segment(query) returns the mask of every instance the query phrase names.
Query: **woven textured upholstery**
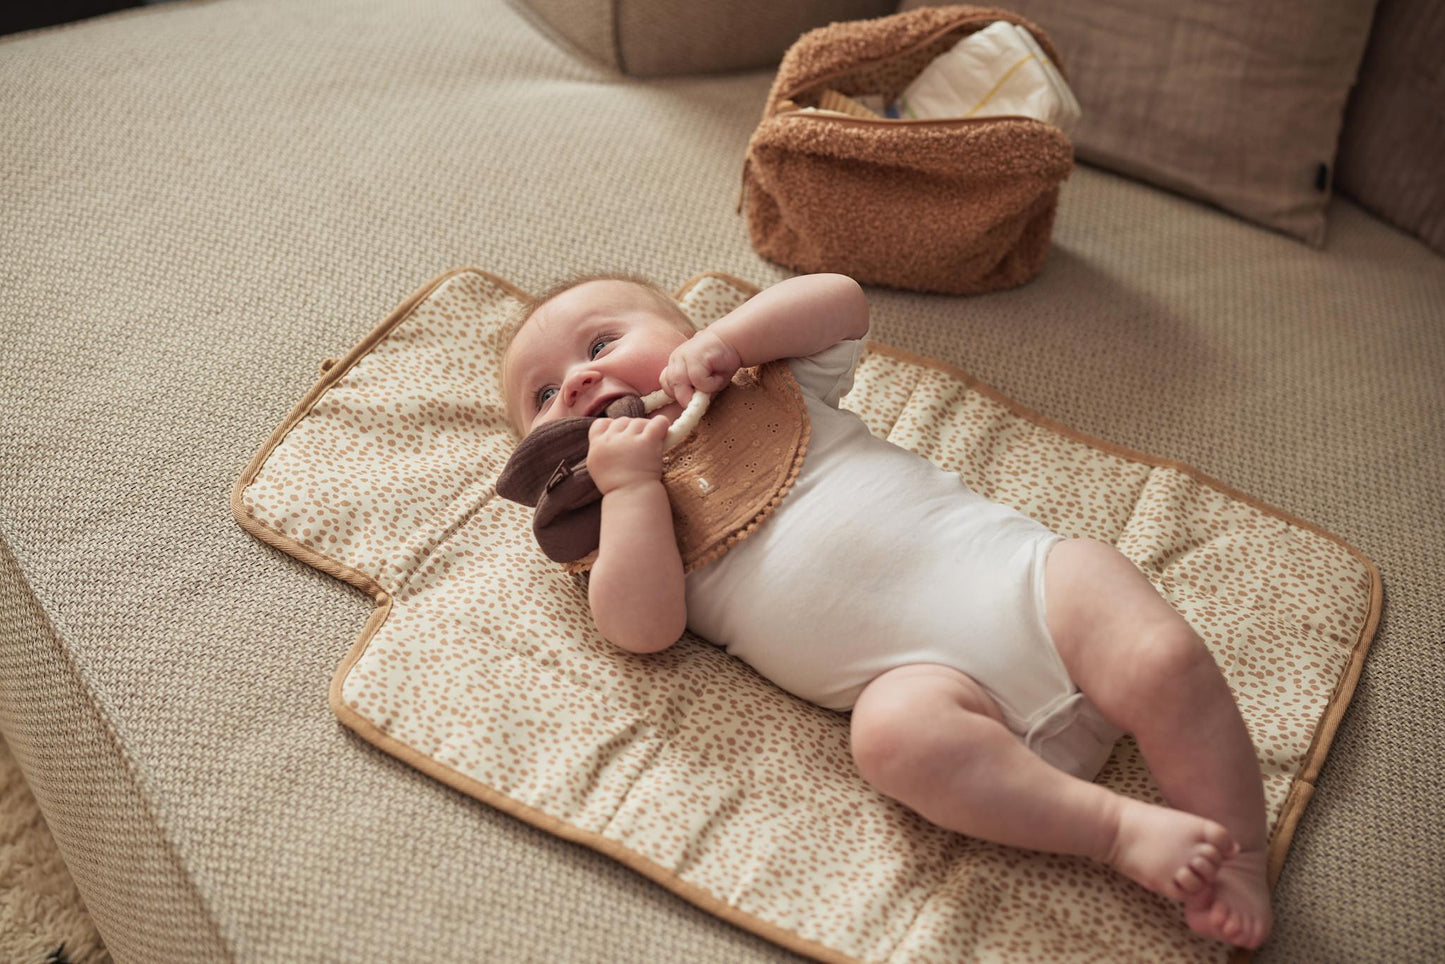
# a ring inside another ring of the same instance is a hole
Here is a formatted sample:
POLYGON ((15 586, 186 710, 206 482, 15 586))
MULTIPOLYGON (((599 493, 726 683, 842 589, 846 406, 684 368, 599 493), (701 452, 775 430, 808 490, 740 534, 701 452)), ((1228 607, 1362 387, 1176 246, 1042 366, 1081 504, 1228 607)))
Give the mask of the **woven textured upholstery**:
MULTIPOLYGON (((743 150, 760 114, 771 71, 638 83, 581 62, 497 0, 321 0, 303 5, 228 0, 154 7, 0 42, 0 132, 5 136, 0 281, 0 691, 4 728, 103 935, 121 960, 311 959, 782 960, 788 953, 697 910, 614 862, 519 823, 424 776, 348 734, 327 708, 327 685, 372 607, 356 592, 254 541, 230 517, 229 490, 253 453, 315 379, 319 360, 345 352, 423 280, 457 265, 479 265, 533 291, 574 270, 637 270, 672 288, 702 270, 722 270, 763 286, 784 276, 752 251, 736 205, 743 150)), ((1173 195, 1082 166, 1063 186, 1051 253, 1035 281, 1008 293, 964 300, 871 289, 874 338, 961 366, 1011 397, 1089 434, 1183 462, 1339 535, 1380 565, 1387 599, 1382 627, 1275 896, 1277 935, 1259 960, 1421 959, 1440 946, 1445 812, 1434 751, 1445 703, 1445 597, 1436 573, 1445 531, 1445 419, 1437 374, 1445 368, 1445 261, 1344 199, 1331 203, 1329 244, 1319 251, 1173 195)))

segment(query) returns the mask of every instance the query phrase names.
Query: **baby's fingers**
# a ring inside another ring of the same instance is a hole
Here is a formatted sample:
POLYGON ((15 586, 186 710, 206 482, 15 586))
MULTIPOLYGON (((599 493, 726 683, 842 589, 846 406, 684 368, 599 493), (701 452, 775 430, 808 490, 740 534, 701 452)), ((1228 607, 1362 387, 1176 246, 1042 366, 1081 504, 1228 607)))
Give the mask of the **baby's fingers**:
POLYGON ((588 434, 589 441, 595 440, 608 431, 613 422, 618 420, 603 418, 596 418, 589 427, 588 434))
POLYGON ((632 428, 629 423, 644 421, 625 417, 617 418, 600 417, 593 420, 588 432, 589 441, 600 439, 611 441, 623 439, 630 433, 635 434, 637 429, 632 428))
POLYGON ((681 358, 675 353, 662 373, 660 379, 660 387, 675 401, 685 406, 690 400, 694 390, 691 382, 687 376, 686 366, 681 358))
POLYGON ((661 417, 649 416, 642 417, 628 417, 613 419, 615 426, 612 430, 620 436, 630 438, 651 439, 666 433, 666 419, 661 417), (656 424, 660 421, 665 423, 659 430, 656 424))
POLYGON ((687 373, 690 384, 695 390, 707 392, 716 392, 723 387, 725 380, 719 372, 715 360, 705 353, 698 353, 688 357, 686 361, 687 373))
POLYGON ((624 441, 628 439, 639 439, 655 441, 665 436, 670 420, 663 416, 635 418, 629 417, 607 418, 598 418, 593 421, 588 433, 589 441, 601 438, 607 441, 624 441))

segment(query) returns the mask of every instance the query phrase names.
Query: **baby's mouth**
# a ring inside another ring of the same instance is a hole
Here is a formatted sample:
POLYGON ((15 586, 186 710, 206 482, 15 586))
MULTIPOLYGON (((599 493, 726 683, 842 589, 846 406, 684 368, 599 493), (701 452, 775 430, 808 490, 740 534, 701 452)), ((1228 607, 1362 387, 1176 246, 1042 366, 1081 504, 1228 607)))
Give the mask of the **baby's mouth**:
POLYGON ((586 413, 587 417, 598 417, 603 416, 607 407, 613 402, 620 398, 626 396, 620 393, 601 397, 597 400, 587 409, 586 413))

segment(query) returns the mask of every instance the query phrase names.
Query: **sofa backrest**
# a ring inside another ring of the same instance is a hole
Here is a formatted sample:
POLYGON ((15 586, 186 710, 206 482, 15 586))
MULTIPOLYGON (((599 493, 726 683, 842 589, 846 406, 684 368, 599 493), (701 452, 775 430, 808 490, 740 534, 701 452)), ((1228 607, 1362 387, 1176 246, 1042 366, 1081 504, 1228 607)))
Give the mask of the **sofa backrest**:
POLYGON ((623 73, 643 77, 755 69, 777 64, 785 50, 804 32, 831 22, 880 16, 894 12, 898 0, 711 0, 512 0, 546 30, 589 57, 623 73))
POLYGON ((1339 190, 1394 225, 1423 239, 1432 249, 1445 255, 1445 61, 1440 53, 1445 46, 1445 5, 1436 0, 1380 0, 1368 44, 1348 106, 1339 146, 1336 183, 1339 190))
MULTIPOLYGON (((1065 0, 1004 0, 1001 6, 1034 19, 1057 42, 1085 108, 1084 128, 1075 135, 1080 159, 1179 190, 1319 245, 1324 242, 1324 208, 1332 188, 1445 254, 1445 71, 1437 52, 1445 47, 1445 4, 1434 0, 1367 0, 1350 0, 1323 20, 1312 16, 1310 0, 1295 0, 1294 24, 1280 33, 1280 56, 1295 57, 1284 69, 1266 48, 1246 73, 1297 78, 1266 98, 1256 81, 1240 76, 1238 89, 1253 92, 1251 104, 1237 105, 1228 90, 1188 90, 1189 76, 1229 77, 1231 65, 1176 64, 1178 51, 1166 54, 1153 73, 1183 76, 1178 102, 1191 106, 1162 127, 1157 118, 1142 129, 1156 131, 1150 137, 1131 127, 1111 140, 1098 132, 1118 128, 1105 115, 1122 101, 1143 102, 1110 89, 1088 102, 1094 87, 1110 88, 1115 78, 1090 76, 1092 62, 1117 65, 1130 77, 1144 69, 1120 65, 1129 37, 1103 44, 1085 28, 1098 23, 1065 0), (1246 156, 1207 163, 1187 145, 1223 143, 1220 132, 1193 130, 1212 116, 1249 132, 1246 156), (1285 172, 1261 181, 1261 165, 1285 172), (1313 139, 1299 136, 1300 124, 1312 125, 1313 139), (1277 156, 1260 158, 1261 146, 1277 156)), ((947 5, 931 0, 719 0, 512 0, 538 27, 583 56, 621 73, 641 78, 773 67, 802 33, 831 22, 880 16, 923 5, 947 5)), ((1232 21, 1227 5, 1194 0, 1195 8, 1232 21)), ((1178 9, 1143 5, 1154 20, 1184 16, 1178 9)), ((1192 19, 1191 34, 1205 37, 1193 46, 1206 50, 1213 41, 1192 19)))

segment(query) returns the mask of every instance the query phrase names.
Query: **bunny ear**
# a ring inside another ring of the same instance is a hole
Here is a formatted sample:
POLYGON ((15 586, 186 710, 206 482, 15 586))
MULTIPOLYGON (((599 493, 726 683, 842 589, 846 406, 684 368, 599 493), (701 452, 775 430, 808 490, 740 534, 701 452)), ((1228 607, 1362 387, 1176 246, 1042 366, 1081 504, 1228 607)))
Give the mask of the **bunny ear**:
POLYGON ((602 494, 593 483, 584 462, 575 466, 561 465, 546 484, 546 490, 539 500, 533 519, 533 532, 539 546, 551 560, 565 563, 578 561, 597 550, 600 540, 602 494))
POLYGON ((605 408, 605 415, 610 418, 629 417, 642 417, 647 411, 643 399, 636 395, 628 395, 617 398, 605 408))
MULTIPOLYGON (((559 562, 574 562, 597 550, 600 535, 601 495, 590 478, 585 461, 589 446, 589 431, 596 417, 567 417, 543 424, 532 431, 518 446, 496 481, 497 492, 505 498, 534 508, 533 533, 547 557, 559 562)), ((604 412, 610 418, 643 416, 646 412, 640 397, 633 395, 615 399, 604 412)))
MULTIPOLYGON (((574 468, 584 461, 588 450, 590 426, 596 418, 577 416, 558 419, 537 427, 523 439, 507 462, 496 482, 498 494, 512 501, 531 507, 536 506, 559 468, 564 465, 574 468)), ((641 400, 636 394, 615 399, 605 410, 606 417, 639 417, 646 413, 641 400)))
POLYGON ((562 465, 574 465, 586 459, 588 447, 588 433, 594 419, 585 417, 569 417, 546 423, 538 427, 523 439, 505 465, 496 482, 497 492, 505 498, 529 506, 536 506, 544 493, 549 482, 562 465))

